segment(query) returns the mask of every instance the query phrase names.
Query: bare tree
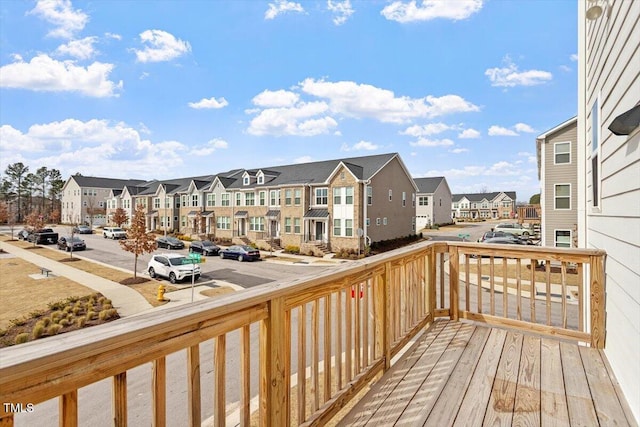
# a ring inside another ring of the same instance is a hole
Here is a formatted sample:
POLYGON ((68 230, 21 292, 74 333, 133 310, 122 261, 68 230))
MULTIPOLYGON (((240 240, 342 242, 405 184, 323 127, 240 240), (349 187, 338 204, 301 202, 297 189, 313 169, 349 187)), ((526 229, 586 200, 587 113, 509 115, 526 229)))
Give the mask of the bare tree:
POLYGON ((127 232, 127 239, 119 241, 123 250, 134 254, 134 278, 137 278, 137 263, 139 255, 152 252, 156 249, 156 245, 155 236, 146 230, 146 221, 145 210, 142 205, 137 205, 133 217, 131 226, 127 232))
POLYGON ((129 219, 127 214, 125 210, 122 208, 117 208, 114 213, 111 221, 117 225, 118 227, 122 227, 123 224, 127 223, 128 219, 129 219))
MULTIPOLYGON (((31 228, 33 233, 37 232, 42 229, 43 229, 45 224, 43 216, 40 212, 33 212, 26 217, 26 221, 27 225, 31 228)), ((38 239, 34 238, 33 241, 35 247, 38 239)))

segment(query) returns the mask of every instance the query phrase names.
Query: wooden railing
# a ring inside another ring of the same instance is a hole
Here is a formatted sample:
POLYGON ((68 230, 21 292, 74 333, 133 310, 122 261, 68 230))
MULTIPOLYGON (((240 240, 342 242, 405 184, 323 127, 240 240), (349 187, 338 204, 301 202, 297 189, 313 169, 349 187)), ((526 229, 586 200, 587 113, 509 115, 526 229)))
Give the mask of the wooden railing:
MULTIPOLYGON (((212 417, 213 426, 232 424, 275 426, 298 425, 323 425, 378 374, 389 369, 393 357, 436 317, 448 316, 529 329, 542 333, 584 341, 601 348, 604 344, 603 253, 598 251, 558 250, 463 243, 434 242, 420 244, 348 264, 322 276, 309 276, 291 281, 270 284, 220 298, 122 319, 117 322, 0 350, 0 390, 3 402, 34 405, 57 397, 59 425, 74 426, 86 422, 78 418, 79 408, 91 398, 79 396, 78 389, 111 378, 111 403, 105 402, 100 408, 112 408, 113 425, 122 426, 131 420, 126 380, 145 373, 137 368, 149 363, 148 377, 150 408, 147 414, 136 414, 135 424, 200 426, 205 417, 212 417), (580 279, 589 276, 590 294, 577 284, 578 311, 588 313, 590 326, 579 320, 573 328, 567 301, 555 302, 551 290, 574 291, 566 276, 575 265, 580 279), (526 278, 538 279, 527 274, 524 260, 547 261, 542 285, 547 291, 545 296, 526 294, 526 278), (186 393, 174 393, 175 398, 168 398, 168 376, 186 376, 186 393), (176 373, 169 369, 169 356, 178 351, 184 356, 186 371, 176 373), (555 282, 554 268, 560 268, 560 283, 555 282), (532 308, 523 314, 524 306, 532 308)), ((12 407, 4 407, 2 423, 13 425, 12 407)), ((39 411, 15 417, 18 425, 23 417, 37 417, 39 411)))

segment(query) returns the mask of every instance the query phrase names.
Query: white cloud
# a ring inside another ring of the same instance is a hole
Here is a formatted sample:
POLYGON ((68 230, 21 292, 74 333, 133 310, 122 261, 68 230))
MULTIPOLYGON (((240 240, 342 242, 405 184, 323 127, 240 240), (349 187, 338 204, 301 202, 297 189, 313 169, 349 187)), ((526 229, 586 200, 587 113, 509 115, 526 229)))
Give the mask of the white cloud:
POLYGON ((58 61, 42 54, 33 58, 27 63, 22 60, 0 67, 0 87, 26 89, 36 91, 63 92, 61 91, 79 92, 85 95, 95 97, 103 97, 118 96, 115 92, 123 87, 122 81, 116 83, 108 79, 114 65, 106 63, 94 62, 86 67, 76 66, 74 61, 58 61))
POLYGON ((60 38, 72 38, 74 34, 82 30, 85 26, 89 19, 88 15, 79 9, 73 9, 72 5, 70 0, 39 0, 34 8, 26 13, 35 15, 54 25, 56 28, 49 32, 48 36, 60 38))
POLYGON ((337 0, 327 0, 327 9, 334 13, 333 23, 338 26, 344 24, 348 19, 354 12, 350 0, 345 0, 341 1, 337 0))
POLYGON ((341 147, 340 151, 372 151, 376 150, 380 148, 380 146, 368 141, 363 140, 357 143, 350 147, 348 144, 344 143, 341 147))
POLYGON ((434 140, 430 139, 421 138, 414 142, 410 142, 410 145, 416 147, 429 147, 444 146, 448 146, 455 145, 453 141, 449 139, 439 139, 434 140))
POLYGON ((253 135, 271 135, 280 136, 284 135, 307 136, 313 136, 327 133, 337 126, 337 121, 325 113, 329 112, 327 104, 323 102, 311 102, 307 103, 301 102, 296 105, 289 108, 268 108, 261 111, 251 121, 247 132, 253 135))
POLYGON ((228 144, 225 140, 218 138, 209 141, 203 146, 195 147, 189 151, 189 154, 195 156, 207 156, 212 154, 216 151, 220 149, 224 149, 228 148, 228 144))
POLYGON ((572 70, 572 68, 568 66, 564 65, 561 65, 559 66, 560 70, 561 70, 565 72, 571 72, 572 70))
POLYGON ((466 152, 470 151, 469 150, 465 148, 455 148, 448 151, 454 154, 458 154, 466 152))
POLYGON ((493 125, 489 128, 488 132, 488 136, 518 136, 518 133, 510 129, 495 125, 493 125))
POLYGON ((178 39, 173 35, 167 32, 160 30, 147 30, 139 34, 141 43, 145 45, 144 49, 140 50, 134 49, 138 61, 143 63, 150 62, 158 62, 169 61, 181 56, 191 51, 191 47, 189 43, 182 40, 178 39))
POLYGON ((265 90, 252 99, 253 104, 260 107, 292 107, 299 101, 299 95, 293 92, 282 90, 273 91, 265 90))
POLYGON ((484 171, 484 175, 505 176, 514 176, 522 174, 522 170, 517 164, 513 164, 505 161, 501 161, 494 164, 484 171))
POLYGON ((122 36, 118 34, 114 33, 107 32, 106 34, 105 32, 105 37, 108 38, 118 40, 122 40, 122 36))
POLYGON ((88 59, 94 56, 96 52, 95 53, 94 45, 97 41, 97 37, 87 37, 82 39, 69 41, 68 43, 59 46, 56 50, 56 55, 62 55, 69 56, 80 59, 88 59))
POLYGON ((529 125, 524 123, 518 123, 513 126, 513 127, 516 132, 533 133, 537 132, 529 125))
POLYGON ((571 54, 570 56, 570 60, 573 62, 578 61, 578 54, 571 54))
POLYGON ((438 134, 448 130, 452 129, 452 127, 443 123, 431 123, 426 125, 420 126, 418 125, 410 126, 399 134, 412 136, 417 137, 428 136, 438 134))
POLYGON ((489 166, 476 166, 474 165, 456 169, 440 170, 431 170, 426 173, 425 176, 445 176, 448 178, 459 178, 485 176, 517 176, 523 173, 522 169, 515 164, 504 161, 500 161, 489 166))
MULTIPOLYGON (((27 163, 43 165, 61 170, 63 176, 78 172, 87 175, 117 177, 120 172, 122 178, 149 178, 149 171, 154 171, 154 177, 175 176, 175 168, 186 164, 183 158, 189 151, 189 147, 179 141, 167 141, 153 142, 146 139, 142 139, 139 132, 125 123, 94 119, 86 121, 67 119, 62 121, 33 125, 24 133, 8 125, 0 126, 0 149, 4 152, 11 152, 13 159, 1 158, 0 163, 2 169, 14 159, 21 158, 27 163)), ((209 145, 215 148, 224 148, 220 142, 210 142, 209 145)))
POLYGON ((298 164, 303 163, 308 163, 313 161, 313 159, 311 156, 305 155, 307 156, 302 156, 295 159, 294 160, 293 162, 298 164))
POLYGON ((483 4, 483 0, 460 0, 452 1, 430 0, 423 0, 420 4, 415 0, 409 1, 395 1, 384 8, 381 13, 386 19, 403 23, 419 21, 426 21, 439 18, 452 20, 454 21, 463 20, 480 11, 483 4))
POLYGON ((290 1, 282 0, 276 0, 275 2, 269 3, 269 7, 265 14, 265 20, 271 20, 281 14, 291 12, 304 13, 304 9, 300 3, 290 1))
POLYGON ((204 98, 197 102, 192 102, 188 103, 188 106, 194 109, 220 109, 225 107, 228 105, 228 101, 223 97, 217 100, 214 96, 208 99, 204 98))
POLYGON ((501 68, 491 68, 486 70, 485 74, 490 80, 492 86, 503 87, 526 86, 531 86, 543 84, 551 80, 553 76, 550 72, 539 70, 535 70, 519 71, 517 66, 512 62, 508 55, 503 60, 505 66, 501 68))
POLYGON ((308 78, 300 83, 301 90, 306 93, 318 97, 328 99, 330 107, 333 112, 356 118, 372 118, 382 122, 399 123, 404 123, 419 117, 433 117, 460 112, 479 111, 478 107, 456 95, 447 95, 440 97, 429 96, 422 98, 396 97, 392 91, 365 84, 360 84, 350 81, 330 82, 308 78))
POLYGON ((474 129, 470 128, 464 130, 458 134, 458 138, 463 139, 475 139, 480 137, 481 136, 480 132, 474 129))

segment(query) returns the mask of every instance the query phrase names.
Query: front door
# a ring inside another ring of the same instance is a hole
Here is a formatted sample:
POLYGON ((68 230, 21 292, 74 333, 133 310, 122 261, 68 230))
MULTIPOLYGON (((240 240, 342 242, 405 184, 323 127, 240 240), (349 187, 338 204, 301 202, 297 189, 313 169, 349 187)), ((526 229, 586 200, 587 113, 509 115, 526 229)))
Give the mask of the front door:
POLYGON ((316 222, 315 231, 315 240, 317 241, 321 241, 323 240, 324 230, 324 222, 316 222))
POLYGON ((270 236, 276 238, 274 237, 278 237, 277 234, 277 221, 273 220, 271 220, 270 223, 270 236))
POLYGON ((244 236, 246 231, 245 230, 245 220, 243 217, 242 219, 238 219, 238 235, 240 236, 244 236))

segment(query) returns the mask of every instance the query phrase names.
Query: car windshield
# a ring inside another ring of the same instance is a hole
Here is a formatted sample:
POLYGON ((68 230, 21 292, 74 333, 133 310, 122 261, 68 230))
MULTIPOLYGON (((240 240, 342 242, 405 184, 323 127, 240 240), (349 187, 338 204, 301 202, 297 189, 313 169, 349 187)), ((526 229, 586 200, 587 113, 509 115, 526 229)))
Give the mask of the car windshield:
POLYGON ((83 242, 83 240, 79 238, 75 237, 71 238, 66 238, 67 242, 79 243, 83 242))
POLYGON ((169 263, 174 266, 184 265, 183 264, 183 260, 187 259, 184 257, 174 257, 176 258, 171 258, 169 259, 169 263))
POLYGON ((124 231, 120 228, 113 228, 112 231, 115 232, 119 232, 124 231))
POLYGON ((165 239, 167 240, 165 241, 172 243, 178 243, 180 242, 177 238, 169 237, 165 239))
POLYGON ((210 241, 202 241, 201 244, 203 246, 214 246, 214 244, 210 241))

